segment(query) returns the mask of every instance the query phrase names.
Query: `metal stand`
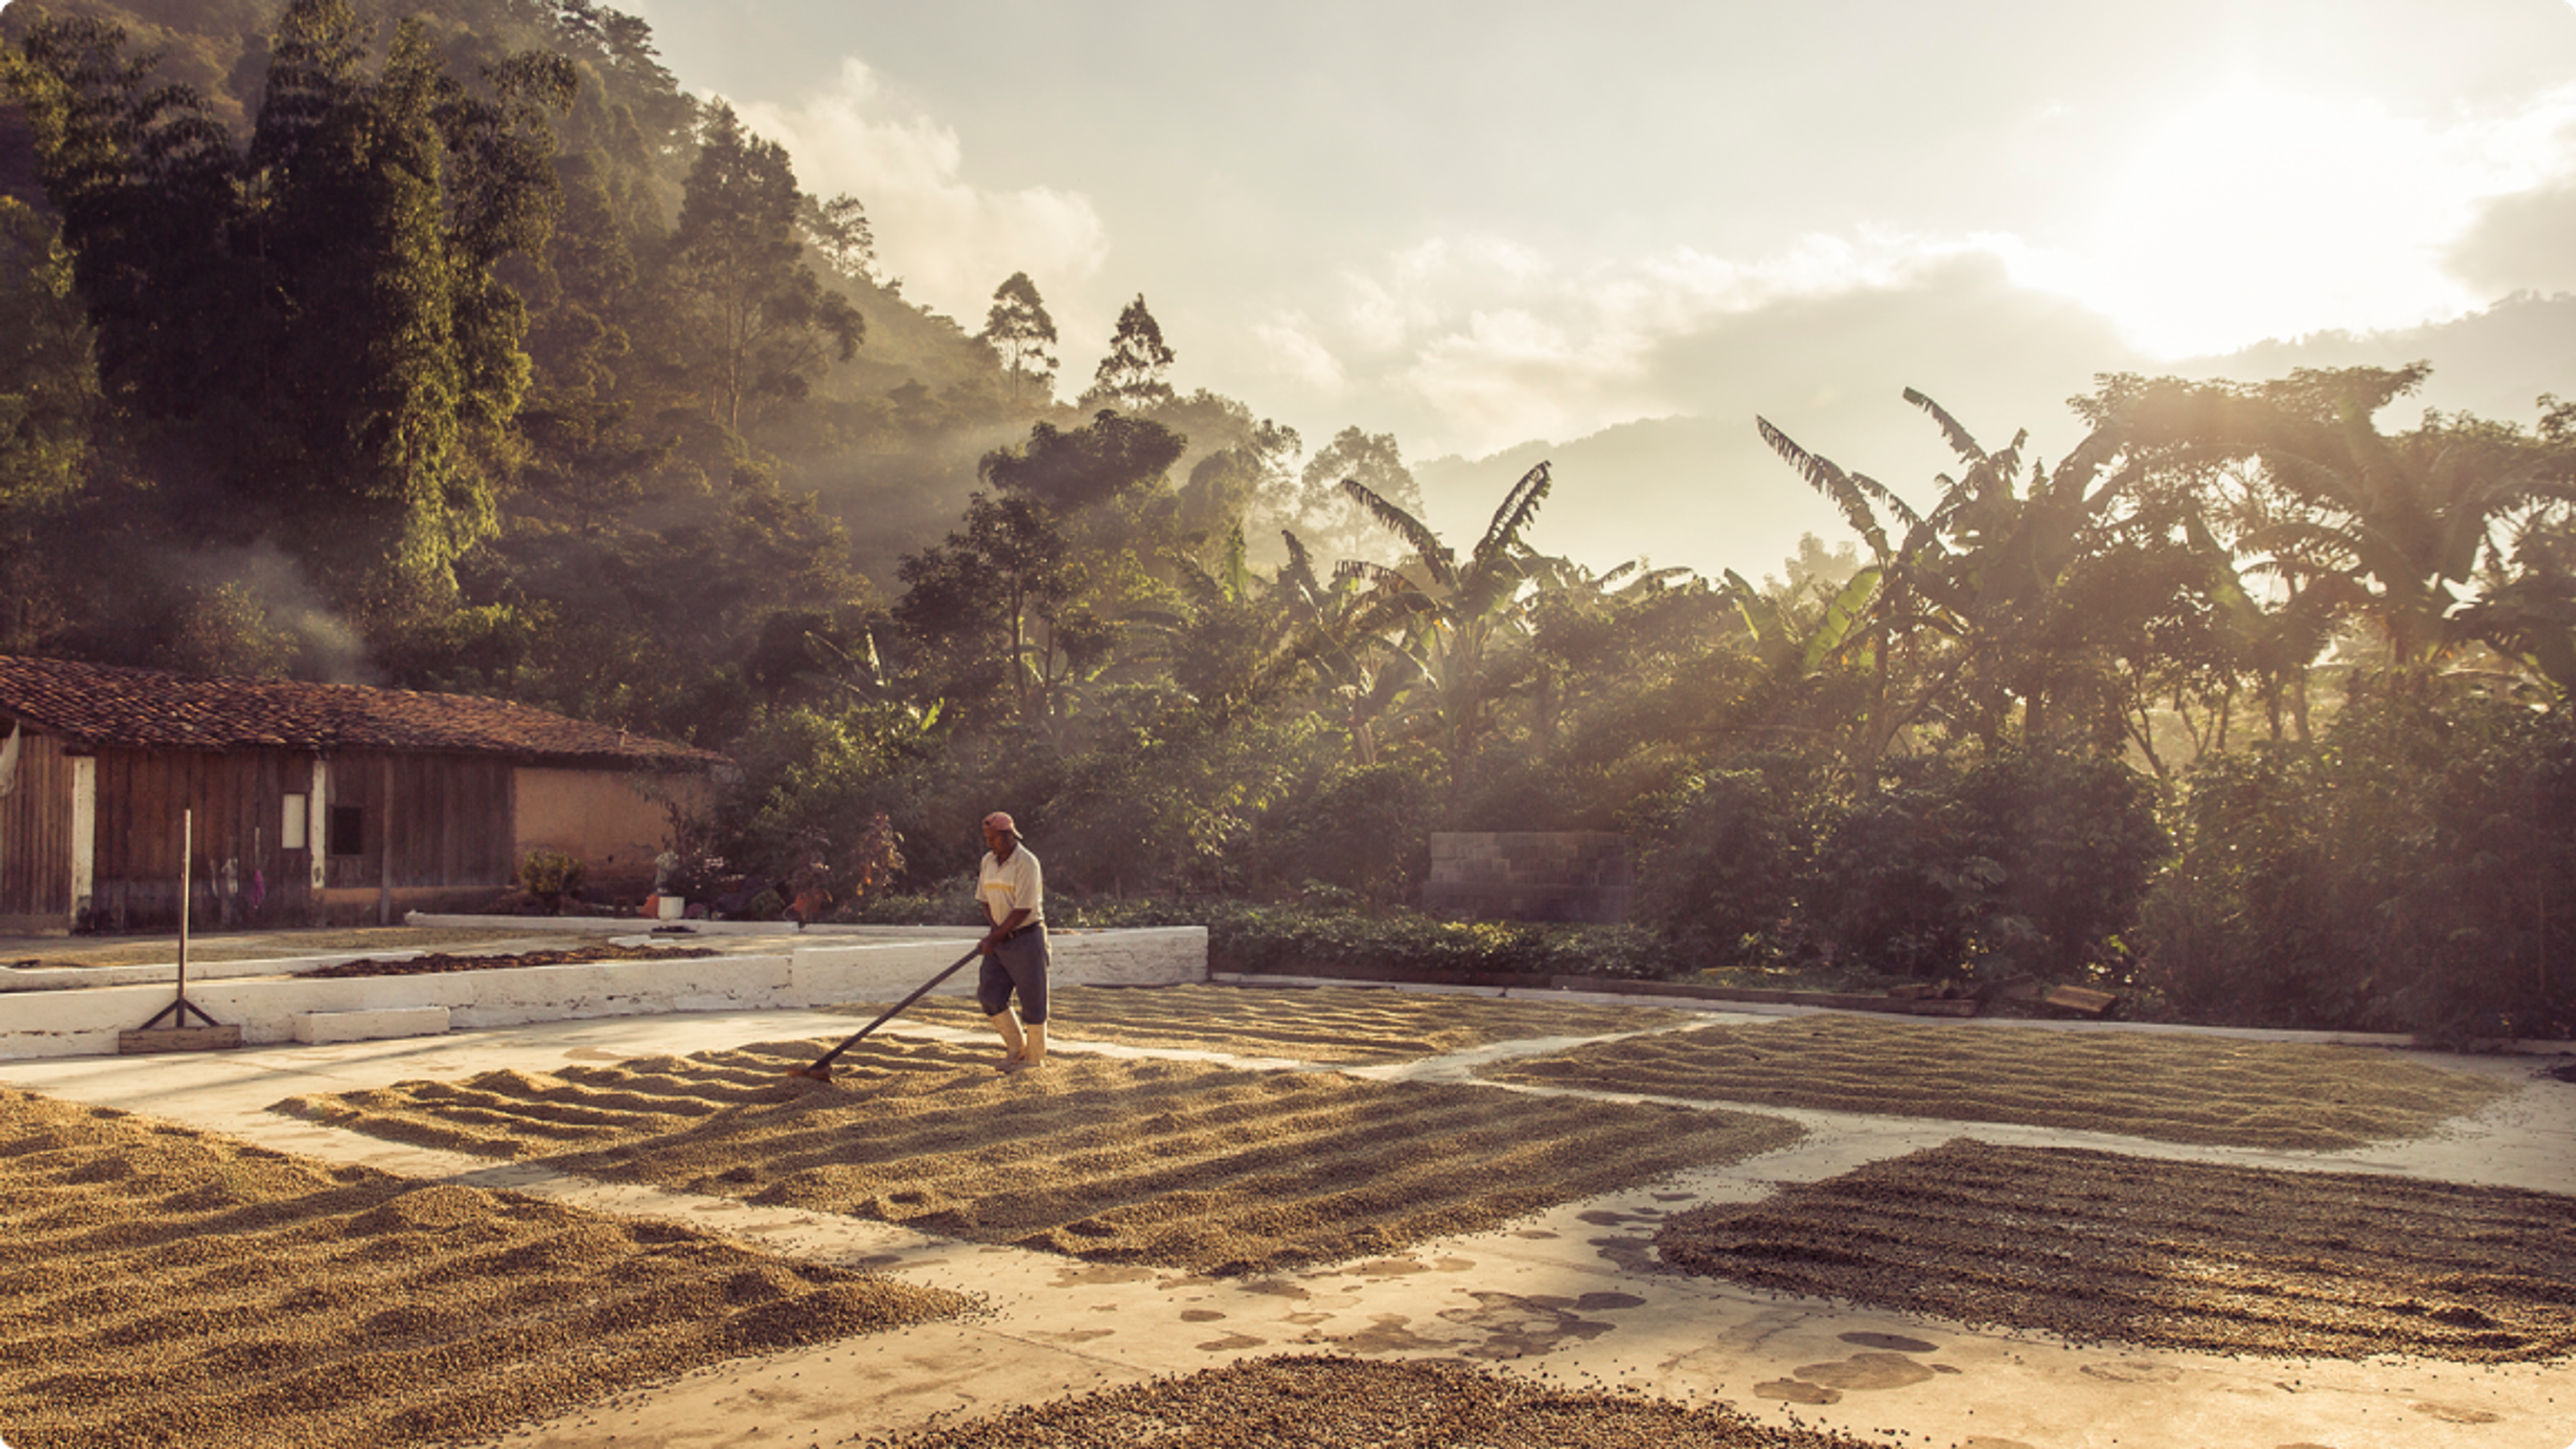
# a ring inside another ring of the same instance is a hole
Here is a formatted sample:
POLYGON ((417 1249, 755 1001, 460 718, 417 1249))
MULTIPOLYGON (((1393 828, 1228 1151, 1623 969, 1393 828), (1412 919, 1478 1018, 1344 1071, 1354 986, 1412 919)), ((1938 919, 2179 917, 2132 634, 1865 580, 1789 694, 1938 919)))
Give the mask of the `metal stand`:
POLYGON ((193 809, 183 812, 182 853, 176 995, 173 1001, 138 1029, 119 1033, 119 1054, 230 1048, 240 1045, 240 1028, 221 1025, 187 998, 187 970, 192 887, 193 809), (190 1016, 203 1025, 190 1027, 190 1016))

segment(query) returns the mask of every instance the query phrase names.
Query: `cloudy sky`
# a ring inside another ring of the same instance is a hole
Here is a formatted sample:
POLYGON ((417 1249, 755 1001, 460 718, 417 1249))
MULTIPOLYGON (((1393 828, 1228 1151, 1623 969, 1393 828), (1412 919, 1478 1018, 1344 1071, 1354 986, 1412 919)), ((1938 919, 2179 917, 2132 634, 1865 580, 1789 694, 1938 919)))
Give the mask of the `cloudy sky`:
MULTIPOLYGON (((1914 493, 1944 459, 1937 436, 1897 396, 1917 385, 1994 442, 2027 425, 2044 451, 2074 441, 2063 400, 2109 369, 2228 371, 2237 348, 2324 332, 2391 335, 2390 349, 2436 361, 2436 402, 2529 420, 2532 394, 2576 394, 2576 336, 2526 338, 2512 368, 2462 355, 2459 327, 2514 293, 2576 293, 2576 2, 2561 0, 2171 0, 2151 7, 2054 0, 1783 5, 1655 0, 1261 4, 1047 0, 632 0, 686 87, 730 100, 755 129, 788 145, 807 190, 859 195, 907 295, 976 327, 1003 277, 1029 271, 1062 329, 1067 395, 1088 380, 1124 301, 1143 293, 1179 356, 1175 383, 1233 395, 1320 443, 1346 423, 1395 433, 1418 466, 1548 441, 1559 484, 1539 540, 1604 564, 1625 556, 1758 571, 1828 515, 1752 437, 1757 412, 1820 451, 1914 493), (2471 374, 2503 377, 2497 396, 2437 390, 2471 374)), ((1462 463, 1424 468, 1437 524, 1469 528, 1512 481, 1462 463)), ((2271 350, 2265 362, 2348 359, 2271 350)))

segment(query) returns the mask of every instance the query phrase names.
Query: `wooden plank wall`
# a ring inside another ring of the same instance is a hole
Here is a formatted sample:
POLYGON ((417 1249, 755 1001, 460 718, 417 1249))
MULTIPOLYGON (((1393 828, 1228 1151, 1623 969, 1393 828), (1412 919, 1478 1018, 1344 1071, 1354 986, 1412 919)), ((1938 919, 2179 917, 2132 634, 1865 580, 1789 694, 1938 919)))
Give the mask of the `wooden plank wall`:
MULTIPOLYGON (((361 854, 330 857, 327 867, 330 888, 462 886, 506 887, 515 875, 512 764, 505 760, 470 756, 343 753, 331 760, 331 805, 357 804, 365 810, 361 854)), ((316 841, 327 838, 327 815, 316 814, 316 841)))
POLYGON ((282 795, 310 790, 310 757, 279 750, 235 752, 103 750, 99 751, 95 900, 102 924, 111 929, 164 929, 175 925, 183 811, 194 811, 189 826, 193 924, 201 929, 302 924, 308 915, 309 869, 307 852, 281 849, 282 795))
MULTIPOLYGON (((69 926, 72 907, 71 878, 72 764, 56 737, 29 732, 22 734, 15 790, 0 799, 0 916, 46 917, 69 926)), ((0 721, 0 740, 8 734, 7 721, 0 721)))
MULTIPOLYGON (((101 750, 98 759, 95 901, 99 924, 110 930, 169 929, 176 925, 182 810, 194 811, 191 846, 192 922, 197 929, 301 925, 318 920, 324 904, 311 891, 311 851, 324 849, 329 839, 328 805, 356 805, 364 811, 360 853, 326 858, 327 887, 335 891, 455 887, 501 890, 514 876, 513 767, 507 760, 468 756, 344 753, 329 761, 329 800, 308 801, 307 847, 291 851, 282 848, 283 796, 311 790, 311 757, 282 750, 236 752, 101 750)), ((68 841, 55 849, 62 911, 68 914, 68 841)), ((61 762, 61 835, 68 837, 70 770, 61 762)), ((16 839, 14 796, 0 801, 0 818, 16 839)), ((17 857, 14 845, 0 860, 4 872, 17 857)))

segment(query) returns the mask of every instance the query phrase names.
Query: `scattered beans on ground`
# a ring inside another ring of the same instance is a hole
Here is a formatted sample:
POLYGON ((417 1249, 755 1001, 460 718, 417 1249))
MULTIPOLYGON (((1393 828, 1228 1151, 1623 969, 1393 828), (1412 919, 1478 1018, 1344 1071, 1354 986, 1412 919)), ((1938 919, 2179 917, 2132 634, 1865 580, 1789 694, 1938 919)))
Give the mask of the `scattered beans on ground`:
POLYGON ((574 1174, 887 1221, 941 1236, 1221 1275, 1257 1274, 1396 1252, 1436 1237, 1488 1229, 1562 1203, 1754 1156, 1796 1140, 1801 1129, 1780 1119, 1720 1111, 1511 1092, 1481 1085, 1370 1082, 1331 1072, 1238 1070, 1210 1064, 1058 1054, 1038 1069, 1007 1076, 991 1070, 993 1051, 879 1035, 843 1056, 829 1085, 788 1077, 827 1043, 787 1042, 535 1074, 501 1070, 454 1083, 426 1081, 291 1102, 286 1110, 372 1135, 545 1165, 574 1174))
POLYGON ((146 1118, 0 1088, 0 1425, 13 1449, 84 1449, 100 1445, 305 1449, 412 1444, 491 1432, 710 1363, 927 1321, 973 1307, 956 1293, 759 1253, 680 1225, 614 1218, 516 1194, 402 1179, 368 1168, 314 1162, 146 1118))
MULTIPOLYGON (((1662 1008, 1448 994, 1424 995, 1361 987, 1262 988, 1196 984, 1145 988, 1061 987, 1051 994, 1052 1029, 1060 1041, 1100 1041, 1132 1046, 1197 1049, 1325 1064, 1354 1064, 1409 1060, 1512 1040, 1547 1037, 1591 1037, 1658 1029, 1696 1020, 1698 1014, 1662 1008)), ((908 1010, 906 1017, 942 1025, 982 1027, 982 1012, 967 999, 933 997, 908 1010)), ((874 1016, 879 1008, 851 1007, 849 1012, 874 1016)))
POLYGON ((1971 1324, 2042 1330, 2080 1342, 2115 1342, 2189 1351, 2352 1359, 2395 1353, 2465 1362, 2551 1361, 2576 1354, 2576 1197, 2368 1175, 2251 1169, 2070 1149, 2002 1147, 1961 1139, 1816 1183, 1789 1186, 1756 1203, 1704 1205, 1669 1219, 1655 1239, 1663 1261, 1688 1271, 1804 1295, 1833 1297, 1971 1324))
POLYGON ((1735 1103, 2092 1130, 2171 1142, 2305 1150, 2337 1150, 2431 1134, 2443 1121, 2485 1107, 2510 1089, 2482 1077, 2406 1061, 2379 1049, 2245 1040, 2206 1035, 2069 1032, 1996 1025, 1925 1025, 1820 1014, 1638 1037, 1488 1065, 1479 1074, 1507 1082, 1735 1103))
POLYGON ((1238 1449, 1635 1449, 1863 1449, 1865 1441, 1829 1431, 1759 1424, 1720 1406, 1693 1407, 1627 1393, 1552 1387, 1442 1361, 1386 1361, 1290 1356, 1258 1359, 1022 1408, 970 1423, 866 1441, 870 1449, 1130 1449, 1145 1444, 1238 1449))

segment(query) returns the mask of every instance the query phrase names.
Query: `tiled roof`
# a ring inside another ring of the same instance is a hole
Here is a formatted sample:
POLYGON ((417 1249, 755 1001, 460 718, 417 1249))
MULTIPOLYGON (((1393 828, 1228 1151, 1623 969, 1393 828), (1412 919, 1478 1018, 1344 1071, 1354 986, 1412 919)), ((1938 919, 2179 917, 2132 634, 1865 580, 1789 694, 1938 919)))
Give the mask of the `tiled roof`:
POLYGON ((723 758, 713 753, 521 705, 482 697, 286 681, 198 677, 39 658, 0 656, 0 716, 91 747, 151 747, 211 750, 274 748, 321 752, 364 749, 504 755, 530 762, 613 764, 642 767, 714 764, 723 758))

